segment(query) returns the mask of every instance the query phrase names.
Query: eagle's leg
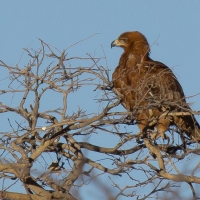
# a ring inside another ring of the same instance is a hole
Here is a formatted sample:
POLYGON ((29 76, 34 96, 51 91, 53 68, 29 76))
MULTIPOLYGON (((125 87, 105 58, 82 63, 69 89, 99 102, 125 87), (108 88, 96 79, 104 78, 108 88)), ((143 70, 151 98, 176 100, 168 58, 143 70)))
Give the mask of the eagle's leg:
POLYGON ((139 144, 143 143, 143 138, 146 137, 147 137, 148 131, 147 130, 145 121, 141 120, 143 121, 137 121, 138 124, 137 124, 140 131, 139 136, 136 140, 137 143, 139 144))
POLYGON ((137 115, 137 119, 136 119, 138 127, 140 131, 140 139, 147 138, 149 138, 149 135, 151 139, 151 136, 150 136, 153 132, 152 127, 153 126, 149 124, 149 118, 152 117, 148 115, 151 114, 147 111, 148 112, 142 112, 137 115))
POLYGON ((168 139, 169 141, 169 138, 165 133, 168 129, 170 125, 170 120, 167 118, 161 118, 157 123, 157 127, 156 125, 157 131, 157 138, 158 136, 162 137, 163 140, 168 139))

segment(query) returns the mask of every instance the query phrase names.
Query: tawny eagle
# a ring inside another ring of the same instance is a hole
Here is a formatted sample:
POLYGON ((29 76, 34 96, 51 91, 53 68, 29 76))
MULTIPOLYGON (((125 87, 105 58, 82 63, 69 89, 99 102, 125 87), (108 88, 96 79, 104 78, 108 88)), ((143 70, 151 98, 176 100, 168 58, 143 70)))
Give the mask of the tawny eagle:
POLYGON ((186 101, 183 90, 180 84, 170 68, 160 62, 152 60, 149 56, 150 52, 150 47, 147 40, 144 35, 137 31, 127 32, 122 34, 115 40, 111 43, 111 47, 117 46, 123 48, 124 51, 120 58, 119 63, 114 72, 112 78, 114 87, 116 92, 120 97, 123 105, 134 117, 138 125, 140 132, 144 133, 150 130, 156 130, 157 137, 160 136, 164 139, 166 137, 165 133, 171 125, 175 125, 182 133, 186 133, 189 138, 196 141, 200 141, 200 127, 193 114, 187 114, 192 112, 186 101))

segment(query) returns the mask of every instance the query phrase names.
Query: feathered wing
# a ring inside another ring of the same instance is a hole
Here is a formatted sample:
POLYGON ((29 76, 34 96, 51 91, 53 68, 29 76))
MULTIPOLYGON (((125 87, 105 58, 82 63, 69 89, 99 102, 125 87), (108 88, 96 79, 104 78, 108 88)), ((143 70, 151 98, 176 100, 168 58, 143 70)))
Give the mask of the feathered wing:
POLYGON ((174 116, 170 119, 172 124, 176 125, 181 131, 186 133, 191 139, 196 139, 194 140, 200 141, 200 129, 199 125, 194 116, 191 112, 191 110, 185 100, 185 96, 182 88, 176 77, 173 73, 168 67, 163 64, 159 62, 154 61, 152 62, 147 62, 148 67, 149 65, 150 71, 150 76, 153 80, 152 79, 153 84, 152 85, 151 92, 153 96, 152 98, 159 103, 160 101, 162 111, 168 112, 168 111, 172 114, 174 113, 174 116), (190 114, 191 115, 182 115, 176 116, 175 112, 182 112, 190 114))

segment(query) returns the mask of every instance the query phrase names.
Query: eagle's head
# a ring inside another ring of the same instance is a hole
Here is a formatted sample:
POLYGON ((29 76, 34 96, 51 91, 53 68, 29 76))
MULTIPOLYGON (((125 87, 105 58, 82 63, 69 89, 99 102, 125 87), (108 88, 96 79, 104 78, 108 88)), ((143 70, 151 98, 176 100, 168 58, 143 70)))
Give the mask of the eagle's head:
POLYGON ((137 31, 132 31, 134 32, 126 32, 121 34, 118 38, 119 39, 114 40, 111 44, 111 48, 114 47, 120 47, 124 49, 124 51, 131 51, 136 50, 137 52, 137 49, 143 51, 143 53, 148 54, 150 51, 149 45, 147 40, 145 36, 141 33, 137 31))

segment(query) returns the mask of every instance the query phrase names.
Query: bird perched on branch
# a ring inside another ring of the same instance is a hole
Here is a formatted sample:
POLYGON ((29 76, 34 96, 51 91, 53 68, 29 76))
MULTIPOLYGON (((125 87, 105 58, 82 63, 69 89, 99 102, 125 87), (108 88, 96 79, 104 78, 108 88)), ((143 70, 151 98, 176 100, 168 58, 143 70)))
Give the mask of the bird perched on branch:
POLYGON ((180 84, 170 68, 160 62, 152 60, 149 56, 150 52, 150 47, 147 40, 144 35, 137 31, 127 32, 122 34, 115 40, 111 43, 111 47, 121 47, 124 51, 120 58, 119 63, 114 72, 112 78, 116 94, 120 96, 123 105, 128 111, 132 112, 137 123, 141 133, 147 133, 148 130, 156 130, 153 135, 157 138, 161 136, 164 140, 167 137, 165 133, 171 125, 175 125, 180 131, 180 133, 186 133, 189 138, 198 142, 200 141, 200 127, 194 116, 191 112, 189 105, 186 102, 184 93, 180 84))

